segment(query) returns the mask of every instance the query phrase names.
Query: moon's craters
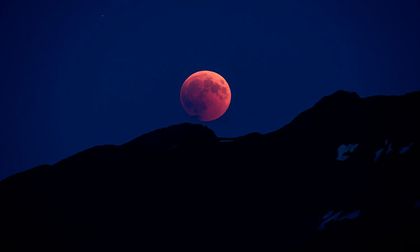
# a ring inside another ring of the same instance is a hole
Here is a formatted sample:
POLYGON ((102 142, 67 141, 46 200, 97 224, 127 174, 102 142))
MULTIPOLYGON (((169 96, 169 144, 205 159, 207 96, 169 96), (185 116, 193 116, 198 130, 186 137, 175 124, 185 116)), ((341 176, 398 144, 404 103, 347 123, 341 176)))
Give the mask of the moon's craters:
POLYGON ((180 100, 181 98, 181 103, 188 114, 192 116, 196 116, 203 121, 209 121, 217 119, 224 114, 229 106, 231 98, 231 95, 229 86, 223 77, 214 72, 206 71, 199 71, 199 72, 192 74, 184 83, 181 89, 180 100))

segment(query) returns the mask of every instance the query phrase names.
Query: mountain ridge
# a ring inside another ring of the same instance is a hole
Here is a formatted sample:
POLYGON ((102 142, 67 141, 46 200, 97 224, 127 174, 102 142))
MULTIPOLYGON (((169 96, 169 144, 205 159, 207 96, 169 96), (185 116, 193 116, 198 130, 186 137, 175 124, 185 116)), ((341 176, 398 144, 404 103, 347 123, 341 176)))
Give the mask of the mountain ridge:
POLYGON ((393 247, 419 248, 415 238, 420 232, 420 214, 415 205, 420 198, 420 187, 417 182, 420 174, 420 125, 416 117, 420 106, 420 91, 400 96, 380 96, 361 98, 355 92, 339 91, 324 98, 280 129, 266 134, 253 133, 237 138, 220 138, 210 129, 203 125, 184 123, 152 131, 121 145, 105 145, 89 148, 52 165, 44 165, 8 178, 0 182, 0 216, 8 216, 0 229, 0 248, 9 251, 27 251, 30 247, 47 251, 73 251, 147 249, 153 247, 163 249, 183 248, 187 250, 215 249, 222 247, 267 250, 272 247, 286 251, 369 251, 393 247))

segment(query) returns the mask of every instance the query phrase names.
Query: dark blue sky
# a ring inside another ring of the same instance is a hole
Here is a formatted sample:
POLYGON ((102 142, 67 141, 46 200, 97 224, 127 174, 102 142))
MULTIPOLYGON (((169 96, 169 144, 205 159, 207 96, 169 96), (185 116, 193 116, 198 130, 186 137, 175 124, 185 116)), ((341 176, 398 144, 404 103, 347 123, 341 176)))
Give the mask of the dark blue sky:
POLYGON ((420 89, 420 1, 412 0, 375 1, 363 0, 312 1, 307 0, 259 1, 200 1, 190 0, 176 1, 102 0, 41 1, 23 0, 2 0, 0 6, 0 178, 35 165, 54 162, 83 149, 100 144, 121 144, 145 132, 172 124, 190 121, 179 103, 179 89, 186 77, 195 71, 206 69, 216 71, 224 76, 232 88, 232 106, 222 118, 207 124, 220 136, 237 136, 253 131, 265 132, 277 129, 324 96, 340 89, 356 91, 363 96, 381 94, 399 94, 420 89))

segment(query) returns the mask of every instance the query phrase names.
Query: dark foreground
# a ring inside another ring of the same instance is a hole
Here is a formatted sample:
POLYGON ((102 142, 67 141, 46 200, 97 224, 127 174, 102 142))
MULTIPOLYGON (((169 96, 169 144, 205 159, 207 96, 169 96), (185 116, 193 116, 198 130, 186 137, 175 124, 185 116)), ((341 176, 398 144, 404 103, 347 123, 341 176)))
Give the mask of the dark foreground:
POLYGON ((121 146, 99 146, 79 153, 54 165, 40 166, 0 182, 0 251, 168 251, 241 250, 246 249, 257 251, 420 251, 420 92, 408 94, 404 96, 359 98, 356 94, 340 91, 323 99, 312 108, 302 113, 288 125, 277 131, 264 135, 256 133, 233 139, 220 139, 209 129, 201 125, 181 124, 151 132, 121 146))

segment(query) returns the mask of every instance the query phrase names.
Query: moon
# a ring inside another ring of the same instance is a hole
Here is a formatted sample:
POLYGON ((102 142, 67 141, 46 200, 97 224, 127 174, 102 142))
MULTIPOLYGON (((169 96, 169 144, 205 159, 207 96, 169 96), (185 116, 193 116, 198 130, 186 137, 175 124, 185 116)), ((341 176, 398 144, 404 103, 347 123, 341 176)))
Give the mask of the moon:
POLYGON ((226 80, 216 72, 204 70, 196 72, 189 76, 184 82, 181 88, 180 95, 180 99, 182 106, 188 115, 196 117, 201 121, 212 121, 221 117, 228 109, 231 101, 231 90, 226 80))

